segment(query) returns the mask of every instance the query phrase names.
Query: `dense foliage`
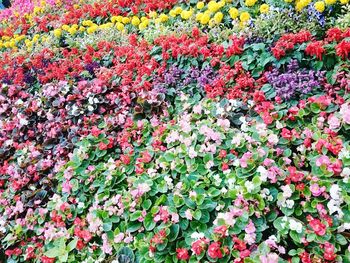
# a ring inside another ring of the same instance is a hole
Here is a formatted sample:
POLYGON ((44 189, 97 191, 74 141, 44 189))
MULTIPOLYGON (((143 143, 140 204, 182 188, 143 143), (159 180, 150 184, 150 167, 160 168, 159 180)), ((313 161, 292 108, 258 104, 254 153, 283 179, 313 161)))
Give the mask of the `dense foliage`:
POLYGON ((130 0, 46 1, 15 0, 11 8, 0 12, 0 261, 13 262, 248 262, 279 263, 350 262, 350 21, 348 0, 313 1, 309 0, 181 1, 130 0))

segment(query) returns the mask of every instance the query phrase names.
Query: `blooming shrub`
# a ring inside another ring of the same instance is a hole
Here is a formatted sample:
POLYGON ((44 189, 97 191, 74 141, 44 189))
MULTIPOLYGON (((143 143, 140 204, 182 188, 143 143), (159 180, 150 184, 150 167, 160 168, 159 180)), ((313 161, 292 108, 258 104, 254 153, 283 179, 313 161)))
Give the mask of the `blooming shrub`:
POLYGON ((348 0, 330 1, 227 1, 124 1, 32 1, 16 0, 11 8, 0 12, 0 262, 267 262, 350 262, 349 236, 350 116, 349 76, 350 32, 347 19, 348 0))

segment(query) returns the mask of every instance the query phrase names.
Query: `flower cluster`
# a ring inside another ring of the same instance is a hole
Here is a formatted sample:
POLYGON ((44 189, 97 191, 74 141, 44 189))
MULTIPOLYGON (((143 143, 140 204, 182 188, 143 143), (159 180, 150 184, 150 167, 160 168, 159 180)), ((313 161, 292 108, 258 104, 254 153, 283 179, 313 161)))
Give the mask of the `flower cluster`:
POLYGON ((342 11, 347 9, 347 0, 241 1, 112 0, 108 1, 37 1, 15 0, 11 8, 0 12, 0 261, 15 262, 232 262, 236 263, 251 262, 276 263, 285 262, 348 262, 350 257, 349 237, 350 221, 349 202, 350 176, 350 85, 349 81, 350 29, 342 23, 339 29, 334 24, 344 20, 342 11))

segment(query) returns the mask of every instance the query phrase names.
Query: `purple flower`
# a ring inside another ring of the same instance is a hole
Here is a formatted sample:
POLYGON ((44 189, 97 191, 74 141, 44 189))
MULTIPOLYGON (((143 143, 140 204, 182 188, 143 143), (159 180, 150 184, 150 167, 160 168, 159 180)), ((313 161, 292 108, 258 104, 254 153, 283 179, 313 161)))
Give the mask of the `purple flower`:
POLYGON ((324 72, 304 69, 300 68, 296 60, 291 60, 287 66, 287 70, 284 72, 280 72, 278 69, 274 68, 271 72, 267 73, 267 77, 268 81, 276 91, 276 95, 283 99, 288 100, 297 95, 310 93, 315 87, 319 87, 324 77, 324 72))

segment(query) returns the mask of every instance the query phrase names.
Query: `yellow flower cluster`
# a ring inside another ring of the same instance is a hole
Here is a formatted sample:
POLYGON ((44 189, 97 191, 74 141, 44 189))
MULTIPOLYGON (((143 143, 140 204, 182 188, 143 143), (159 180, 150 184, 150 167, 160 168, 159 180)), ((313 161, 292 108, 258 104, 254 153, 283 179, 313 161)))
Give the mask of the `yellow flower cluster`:
MULTIPOLYGON (((337 3, 337 0, 324 0, 322 1, 317 1, 313 4, 315 9, 319 12, 324 12, 327 6, 329 6, 333 5, 337 3)), ((296 0, 295 3, 295 7, 297 11, 301 11, 302 10, 311 4, 313 2, 310 0, 296 0)), ((348 4, 350 1, 350 0, 339 0, 340 4, 345 5, 343 4, 348 4)), ((285 2, 290 3, 294 2, 294 0, 284 0, 285 2)))

